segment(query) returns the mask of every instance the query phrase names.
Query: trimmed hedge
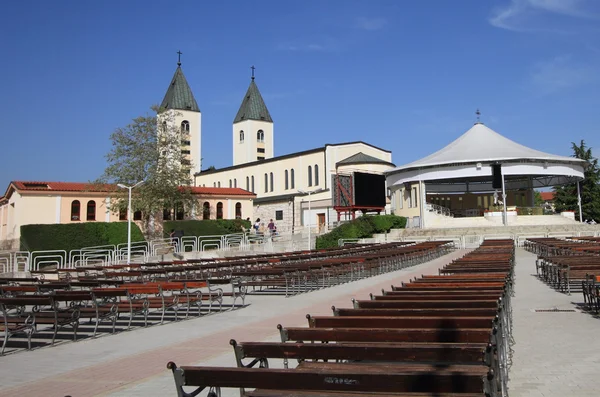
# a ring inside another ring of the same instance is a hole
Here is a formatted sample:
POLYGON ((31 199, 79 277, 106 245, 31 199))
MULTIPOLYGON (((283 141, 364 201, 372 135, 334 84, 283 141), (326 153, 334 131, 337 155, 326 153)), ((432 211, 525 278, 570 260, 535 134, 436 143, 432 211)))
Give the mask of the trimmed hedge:
MULTIPOLYGON (((127 222, 114 222, 110 223, 102 222, 86 222, 84 223, 62 224, 34 224, 21 226, 21 237, 20 244, 21 250, 29 251, 60 250, 70 251, 87 247, 106 245, 115 245, 123 243, 127 243, 127 222)), ((140 241, 144 241, 145 239, 137 224, 132 222, 132 242, 140 241)))
POLYGON ((407 218, 393 215, 376 215, 374 216, 362 216, 350 222, 340 225, 330 232, 317 237, 316 242, 316 248, 318 249, 338 247, 338 239, 354 239, 371 237, 376 233, 384 233, 388 232, 393 228, 405 228, 407 218))
POLYGON ((169 236, 171 230, 178 230, 183 231, 184 236, 203 236, 222 235, 235 233, 239 233, 243 231, 242 226, 247 230, 251 227, 251 223, 245 220, 238 219, 230 220, 220 219, 218 220, 194 220, 172 221, 164 221, 163 226, 165 237, 169 236))

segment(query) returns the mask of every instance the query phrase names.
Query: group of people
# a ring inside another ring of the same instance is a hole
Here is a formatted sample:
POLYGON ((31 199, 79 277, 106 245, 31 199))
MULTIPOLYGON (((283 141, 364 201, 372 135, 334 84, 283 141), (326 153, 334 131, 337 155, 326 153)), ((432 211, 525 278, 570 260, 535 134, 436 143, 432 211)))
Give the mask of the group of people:
MULTIPOLYGON (((270 235, 273 236, 277 234, 277 229, 273 219, 270 219, 269 223, 265 226, 265 222, 261 222, 260 218, 257 218, 252 227, 252 231, 256 234, 266 235, 270 235)), ((250 218, 247 218, 247 221, 250 221, 250 218)))

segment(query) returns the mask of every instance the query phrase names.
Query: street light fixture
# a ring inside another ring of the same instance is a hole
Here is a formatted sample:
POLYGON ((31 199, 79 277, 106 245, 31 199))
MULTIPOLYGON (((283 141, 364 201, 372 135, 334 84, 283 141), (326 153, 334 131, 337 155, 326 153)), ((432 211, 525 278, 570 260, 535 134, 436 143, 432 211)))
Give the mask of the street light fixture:
POLYGON ((310 195, 312 194, 319 193, 325 190, 326 189, 320 188, 315 190, 311 191, 298 190, 298 193, 308 195, 308 215, 307 217, 309 221, 307 221, 308 229, 308 248, 309 252, 312 248, 311 243, 311 224, 310 220, 311 216, 311 204, 310 195))
POLYGON ((116 185, 120 188, 128 189, 128 212, 127 216, 128 222, 128 232, 127 253, 127 265, 130 265, 131 257, 131 227, 132 213, 131 209, 132 193, 132 189, 139 186, 144 183, 143 179, 132 186, 127 186, 120 183, 116 185))

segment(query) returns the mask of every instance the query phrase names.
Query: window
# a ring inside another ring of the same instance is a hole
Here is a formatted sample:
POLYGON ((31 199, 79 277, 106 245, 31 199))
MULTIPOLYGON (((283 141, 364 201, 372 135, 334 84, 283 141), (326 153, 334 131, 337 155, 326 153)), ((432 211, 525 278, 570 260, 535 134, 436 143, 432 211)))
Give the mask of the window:
POLYGON ((95 201, 91 200, 87 202, 87 220, 90 221, 95 221, 96 219, 96 205, 95 201))
POLYGON ((240 130, 239 135, 239 140, 240 142, 244 142, 244 131, 242 130, 240 130))
POLYGON ((412 189, 412 195, 411 195, 413 202, 413 208, 417 208, 418 206, 418 202, 417 197, 418 199, 417 193, 417 189, 418 188, 414 187, 412 189))
POLYGON ((135 221, 141 221, 142 219, 142 211, 140 210, 134 212, 133 219, 135 221))
POLYGON ((291 175, 291 189, 294 189, 295 187, 295 182, 294 169, 291 169, 290 173, 291 175))
POLYGON ((127 220, 127 209, 123 208, 122 207, 119 211, 119 219, 120 221, 124 221, 127 220))
POLYGON ((184 155, 188 155, 192 152, 189 150, 181 150, 181 153, 184 155))
POLYGON ((288 170, 285 170, 285 190, 288 190, 289 188, 289 174, 288 170))
POLYGON ((319 184, 319 169, 317 164, 315 164, 314 169, 314 174, 315 186, 318 186, 319 184))
POLYGON ((263 130, 258 130, 257 135, 257 142, 264 142, 264 134, 263 130))
POLYGON ((275 220, 283 220, 283 211, 281 210, 277 210, 275 213, 275 220))
POLYGON ((184 220, 184 214, 185 216, 184 209, 184 208, 182 204, 177 204, 175 208, 175 219, 178 220, 184 220))
MULTIPOLYGON (((163 133, 167 131, 167 124, 164 120, 162 123, 162 131, 163 133)), ((163 141, 164 143, 165 139, 163 136, 163 141)))
POLYGON ((308 186, 312 186, 312 167, 310 166, 308 166, 308 186))
POLYGON ((213 187, 216 187, 216 182, 213 182, 213 187))
POLYGON ((171 220, 171 209, 164 209, 163 212, 163 220, 171 220))
POLYGON ((181 133, 185 135, 190 133, 190 126, 188 121, 187 120, 183 120, 181 124, 181 133))
POLYGON ((404 197, 404 189, 399 189, 398 192, 400 197, 399 202, 399 209, 403 209, 404 197))
POLYGON ((237 180, 235 177, 233 181, 234 183, 234 188, 237 188, 237 180))
POLYGON ((210 219, 210 203, 208 202, 204 202, 203 205, 203 219, 206 220, 210 219))
POLYGON ((477 196, 477 206, 478 208, 482 208, 482 196, 477 196))
POLYGON ((80 201, 78 200, 74 200, 71 205, 71 219, 72 221, 76 221, 80 220, 80 201))
POLYGON ((263 156, 257 156, 257 160, 263 160, 266 158, 263 156))
POLYGON ((222 202, 218 202, 217 205, 217 211, 216 218, 219 219, 223 219, 223 204, 222 202))
POLYGON ((246 177, 246 189, 244 190, 250 191, 249 178, 250 177, 246 177))
POLYGON ((255 193, 255 187, 254 180, 254 176, 252 176, 251 179, 251 192, 254 193, 255 193))
POLYGON ((219 182, 221 181, 217 182, 217 187, 220 188, 221 186, 221 182, 219 182))
POLYGON ((266 172, 264 175, 264 192, 267 193, 268 191, 268 175, 266 172))
POLYGON ((233 180, 229 179, 229 188, 232 188, 232 181, 233 180))
POLYGON ((265 149, 263 148, 257 148, 257 152, 260 153, 265 153, 265 149))
POLYGON ((272 171, 270 174, 270 191, 273 192, 273 181, 274 179, 272 171))
POLYGON ((242 204, 239 202, 237 202, 235 206, 235 218, 238 219, 242 219, 242 204))
POLYGON ((184 146, 190 146, 191 143, 190 140, 181 140, 181 145, 184 146))

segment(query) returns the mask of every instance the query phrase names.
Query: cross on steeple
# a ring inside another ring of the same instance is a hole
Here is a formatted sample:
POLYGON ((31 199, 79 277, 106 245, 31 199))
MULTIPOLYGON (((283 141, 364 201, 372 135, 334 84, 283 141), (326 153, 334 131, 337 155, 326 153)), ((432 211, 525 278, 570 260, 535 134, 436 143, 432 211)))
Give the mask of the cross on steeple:
POLYGON ((251 79, 254 80, 255 78, 254 74, 255 70, 255 66, 253 64, 251 67, 252 72, 251 70, 251 79))
POLYGON ((479 109, 477 109, 475 113, 477 118, 477 123, 480 123, 480 117, 481 113, 479 109))
POLYGON ((178 66, 181 66, 181 57, 182 53, 180 50, 177 52, 178 56, 178 66))

